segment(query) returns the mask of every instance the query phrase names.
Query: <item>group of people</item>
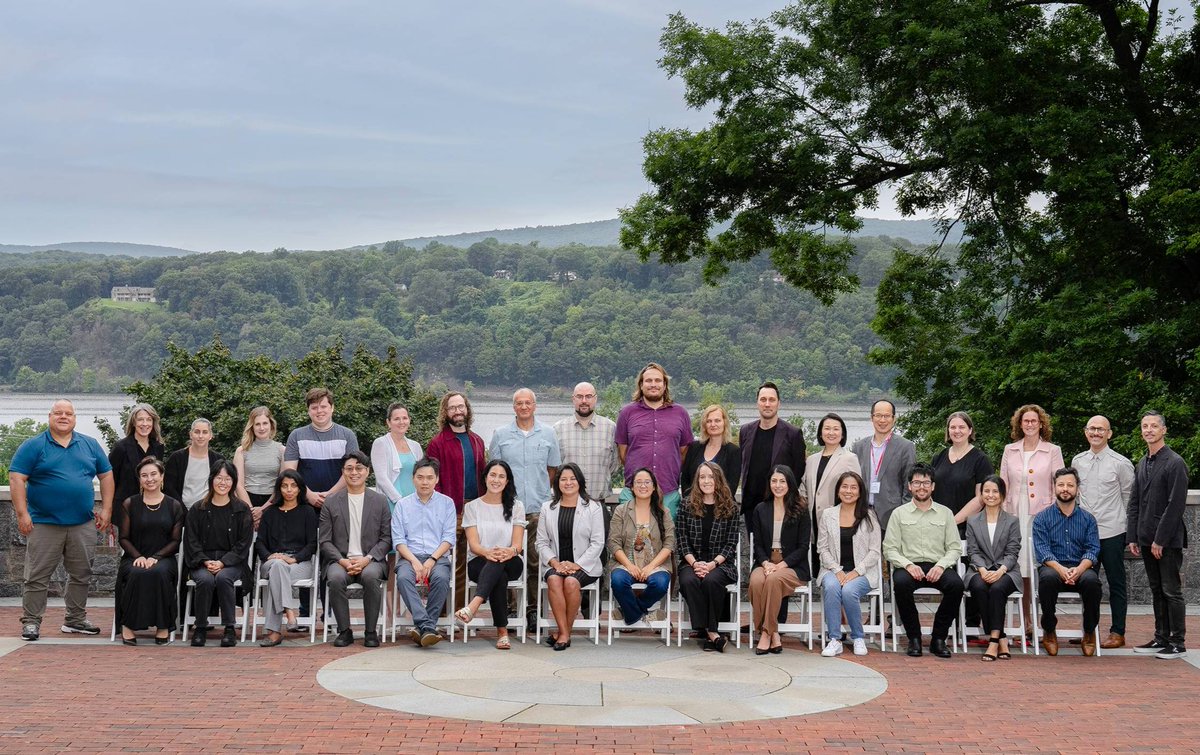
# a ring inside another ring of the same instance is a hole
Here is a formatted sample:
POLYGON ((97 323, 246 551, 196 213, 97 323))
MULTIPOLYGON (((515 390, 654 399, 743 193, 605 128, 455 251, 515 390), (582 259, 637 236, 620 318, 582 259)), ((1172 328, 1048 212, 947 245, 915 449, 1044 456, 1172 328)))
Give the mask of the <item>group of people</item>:
MULTIPOLYGON (((178 620, 176 553, 194 590, 195 645, 205 644, 214 596, 226 646, 233 645, 237 588, 264 578, 265 646, 278 645, 314 608, 293 583, 308 579, 324 581, 340 647, 353 642, 346 586, 363 585, 366 646, 379 645, 378 619, 390 579, 411 616, 413 642, 426 647, 439 642, 438 619, 445 608, 466 625, 489 602, 499 650, 510 648, 510 583, 525 574, 528 597, 544 586, 553 625, 547 644, 564 651, 590 585, 608 575, 612 597, 627 627, 640 628, 676 583, 696 637, 706 650, 722 651, 728 641, 729 586, 737 580, 739 542, 751 556, 748 589, 759 654, 783 652, 778 626, 787 614, 787 597, 814 578, 822 590, 827 656, 841 654, 846 633, 855 654, 867 653, 861 607, 864 597, 889 579, 911 656, 924 653, 915 590, 932 586, 943 594, 930 634, 930 653, 949 656, 946 640, 964 593, 970 593, 968 622, 982 625, 985 661, 1010 657, 1003 621, 1009 595, 1037 580, 1045 649, 1057 653, 1054 606, 1060 591, 1078 591, 1084 604, 1082 652, 1090 655, 1099 614, 1099 566, 1109 579, 1113 619, 1104 648, 1125 644, 1125 546, 1143 558, 1154 597, 1155 639, 1136 649, 1172 658, 1183 654, 1182 548, 1187 466, 1164 442, 1165 419, 1154 411, 1141 418, 1148 453, 1136 467, 1106 445, 1112 430, 1103 416, 1087 423, 1089 449, 1066 466, 1044 410, 1032 404, 1016 410, 998 474, 978 447, 969 415, 957 411, 947 419, 944 450, 928 464, 917 464, 914 444, 895 433, 896 409, 887 399, 871 405, 873 432, 848 448, 846 424, 834 413, 817 423, 820 448, 809 456, 801 429, 779 418, 779 389, 768 381, 757 390, 757 416, 736 433, 719 404, 700 410, 698 439, 687 411, 671 399, 669 375, 652 362, 640 371, 632 399, 613 421, 595 413, 596 389, 585 381, 573 390, 574 413, 548 427, 537 419, 534 391, 521 388, 513 396, 514 420, 485 441, 473 431, 471 404, 463 392, 447 392, 439 406, 438 431, 425 447, 406 436, 412 419, 402 404, 387 408, 387 430, 365 455, 352 431, 334 422, 334 396, 320 387, 305 395, 310 421, 278 443, 276 421, 267 407, 254 408, 230 462, 213 451, 211 422, 195 419, 187 446, 166 456, 153 407, 134 405, 123 437, 106 457, 95 440, 74 432, 74 409, 66 400, 53 404, 49 430, 21 445, 10 470, 18 528, 28 539, 22 637, 38 639, 49 575, 61 560, 68 571, 66 631, 97 634, 84 611, 95 530, 117 525, 122 554, 117 586, 117 620, 127 645, 145 628, 165 643, 178 620), (614 508, 604 505, 622 465, 625 479, 614 508), (92 479, 99 477, 101 506, 93 512, 92 479)), ((535 631, 537 601, 530 599, 524 621, 535 631)))

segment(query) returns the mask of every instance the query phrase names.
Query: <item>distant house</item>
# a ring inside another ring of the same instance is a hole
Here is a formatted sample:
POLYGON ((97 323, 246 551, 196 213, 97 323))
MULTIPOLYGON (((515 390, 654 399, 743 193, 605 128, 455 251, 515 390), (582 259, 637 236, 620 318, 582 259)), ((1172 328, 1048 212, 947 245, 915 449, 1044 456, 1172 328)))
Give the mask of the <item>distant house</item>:
POLYGON ((512 272, 506 269, 496 269, 493 273, 493 278, 500 280, 512 280, 513 276, 512 272))
POLYGON ((547 279, 551 281, 568 283, 575 282, 578 278, 577 272, 568 270, 553 273, 547 276, 547 279))
POLYGON ((111 300, 121 302, 133 302, 154 303, 157 301, 155 295, 155 287, 114 286, 111 290, 111 300))

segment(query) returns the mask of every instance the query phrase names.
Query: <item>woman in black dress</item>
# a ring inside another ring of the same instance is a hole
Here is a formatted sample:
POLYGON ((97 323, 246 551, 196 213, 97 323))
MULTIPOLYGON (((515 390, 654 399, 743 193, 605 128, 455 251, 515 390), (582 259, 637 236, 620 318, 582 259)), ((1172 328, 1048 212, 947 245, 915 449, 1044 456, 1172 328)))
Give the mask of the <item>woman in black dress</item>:
POLYGON ((117 610, 124 645, 137 645, 135 631, 155 627, 155 644, 166 644, 175 626, 177 605, 176 592, 177 577, 176 558, 182 535, 185 512, 181 502, 162 493, 164 466, 156 457, 146 457, 136 465, 135 471, 140 481, 141 492, 123 499, 119 531, 123 555, 118 569, 117 610))
POLYGON ((231 463, 221 460, 212 466, 209 476, 208 493, 187 512, 185 562, 190 575, 195 583, 193 609, 195 620, 193 646, 204 646, 208 628, 208 613, 215 592, 224 629, 221 647, 231 647, 237 644, 235 632, 237 594, 236 581, 248 582, 247 564, 253 529, 250 506, 232 495, 237 483, 237 470, 231 463))
POLYGON ((119 527, 123 513, 121 503, 140 492, 139 465, 144 458, 151 456, 161 460, 165 459, 165 447, 162 439, 159 415, 149 403, 138 403, 132 407, 125 425, 125 436, 114 444, 108 456, 113 471, 115 514, 113 524, 119 527))

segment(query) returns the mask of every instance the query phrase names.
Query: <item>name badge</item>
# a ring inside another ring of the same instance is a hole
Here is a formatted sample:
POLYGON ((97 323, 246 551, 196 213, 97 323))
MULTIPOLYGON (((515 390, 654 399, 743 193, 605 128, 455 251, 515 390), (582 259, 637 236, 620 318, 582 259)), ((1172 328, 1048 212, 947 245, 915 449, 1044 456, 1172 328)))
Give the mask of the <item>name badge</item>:
POLYGON ((875 481, 871 483, 870 489, 870 493, 873 495, 880 493, 880 481, 875 481))

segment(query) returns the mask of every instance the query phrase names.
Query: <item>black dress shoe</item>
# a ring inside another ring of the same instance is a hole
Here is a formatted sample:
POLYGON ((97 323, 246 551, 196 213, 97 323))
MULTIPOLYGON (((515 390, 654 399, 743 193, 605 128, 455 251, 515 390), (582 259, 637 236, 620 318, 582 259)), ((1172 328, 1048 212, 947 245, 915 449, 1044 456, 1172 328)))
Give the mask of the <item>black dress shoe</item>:
POLYGON ((122 644, 129 646, 137 646, 137 641, 136 637, 126 638, 122 637, 122 644))
POLYGON ((333 647, 345 647, 351 645, 353 642, 353 633, 351 629, 340 630, 333 643, 333 647))
POLYGON ((943 639, 931 639, 930 646, 930 652, 940 658, 949 658, 953 655, 947 645, 946 639, 942 638, 943 639))
POLYGON ((194 647, 203 647, 206 643, 208 627, 193 627, 193 636, 190 644, 194 647))
POLYGON ((225 626, 220 646, 223 647, 234 647, 237 643, 237 639, 234 626, 225 626))
POLYGON ((712 641, 713 643, 714 650, 723 653, 728 641, 724 635, 719 635, 716 639, 712 641))
POLYGON ((710 639, 705 638, 702 644, 702 650, 706 652, 716 651, 716 646, 714 641, 710 639))
POLYGON ((922 643, 920 638, 912 639, 910 637, 906 654, 911 657, 921 657, 923 653, 922 643))
POLYGON ((375 648, 380 646, 380 641, 377 633, 373 631, 366 631, 364 637, 364 646, 370 648, 375 648))
POLYGON ((756 647, 754 651, 755 655, 765 655, 771 652, 769 648, 760 648, 756 647))

